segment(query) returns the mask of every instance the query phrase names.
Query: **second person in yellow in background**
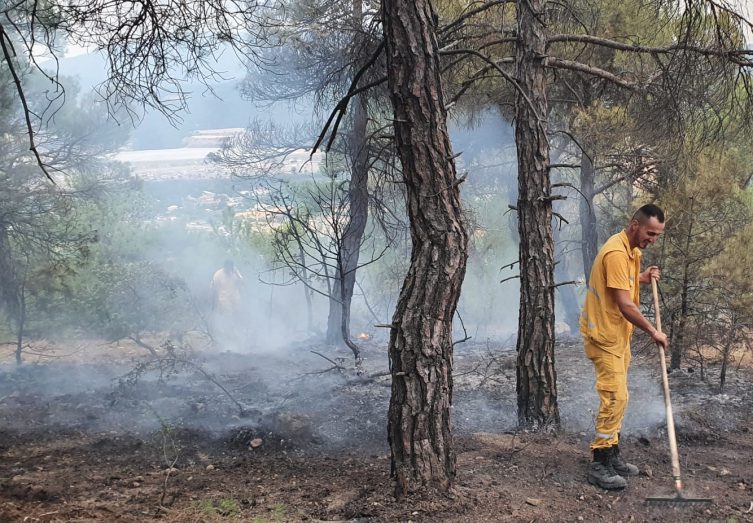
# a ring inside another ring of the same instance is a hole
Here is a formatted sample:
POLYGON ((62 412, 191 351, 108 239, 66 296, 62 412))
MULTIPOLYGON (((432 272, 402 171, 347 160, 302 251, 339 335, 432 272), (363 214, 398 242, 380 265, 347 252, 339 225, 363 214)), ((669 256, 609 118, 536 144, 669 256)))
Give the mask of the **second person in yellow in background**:
POLYGON ((214 339, 224 350, 243 350, 244 334, 246 329, 242 316, 242 289, 245 281, 235 266, 233 261, 228 259, 224 263, 223 267, 214 273, 211 280, 212 296, 212 308, 214 315, 214 339))

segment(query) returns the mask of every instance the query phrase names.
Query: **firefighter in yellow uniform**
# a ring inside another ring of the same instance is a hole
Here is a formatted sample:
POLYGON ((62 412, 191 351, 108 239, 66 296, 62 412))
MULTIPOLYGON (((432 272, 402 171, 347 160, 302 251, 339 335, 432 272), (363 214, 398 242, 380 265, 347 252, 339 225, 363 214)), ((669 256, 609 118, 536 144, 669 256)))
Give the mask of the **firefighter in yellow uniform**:
POLYGON ((630 339, 635 325, 650 335, 655 342, 667 348, 667 336, 656 329, 641 313, 639 307, 639 283, 650 283, 651 278, 660 279, 659 267, 652 266, 641 273, 640 268, 641 250, 655 242, 664 230, 664 212, 658 207, 649 203, 637 210, 625 229, 609 238, 600 250, 594 262, 588 284, 588 290, 580 321, 586 356, 593 362, 596 376, 596 390, 601 398, 596 423, 596 434, 590 446, 594 456, 588 472, 588 482, 606 489, 621 489, 627 485, 625 477, 638 474, 638 467, 624 461, 619 452, 619 434, 628 400, 627 373, 631 358, 630 339))
POLYGON ((211 282, 213 294, 213 308, 220 313, 224 315, 231 316, 238 314, 241 306, 241 288, 243 284, 243 277, 236 268, 233 261, 228 259, 224 263, 223 267, 214 273, 211 282))
POLYGON ((235 266, 233 261, 228 259, 221 268, 214 273, 211 280, 212 294, 212 305, 214 320, 214 330, 213 334, 217 343, 226 350, 242 350, 245 338, 245 324, 242 314, 242 296, 241 291, 245 281, 235 266))

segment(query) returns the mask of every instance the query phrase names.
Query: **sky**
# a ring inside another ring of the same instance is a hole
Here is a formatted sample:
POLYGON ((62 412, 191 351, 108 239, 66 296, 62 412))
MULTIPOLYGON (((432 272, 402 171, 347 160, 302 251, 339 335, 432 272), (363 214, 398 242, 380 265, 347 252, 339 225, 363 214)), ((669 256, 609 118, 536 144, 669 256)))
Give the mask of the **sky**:
MULTIPOLYGON (((735 0, 733 4, 740 9, 741 14, 746 17, 749 21, 753 21, 753 0, 735 0)), ((749 45, 753 45, 753 35, 749 29, 746 32, 746 40, 749 45)))

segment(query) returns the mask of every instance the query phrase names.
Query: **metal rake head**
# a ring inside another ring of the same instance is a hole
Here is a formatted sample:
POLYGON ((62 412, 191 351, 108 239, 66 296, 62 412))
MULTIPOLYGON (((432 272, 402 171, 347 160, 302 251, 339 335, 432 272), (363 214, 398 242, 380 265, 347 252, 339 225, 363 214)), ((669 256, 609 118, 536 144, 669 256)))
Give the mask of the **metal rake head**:
POLYGON ((662 497, 660 496, 646 498, 646 503, 652 506, 663 507, 686 508, 710 504, 714 501, 710 498, 703 498, 687 497, 678 492, 673 496, 662 497))

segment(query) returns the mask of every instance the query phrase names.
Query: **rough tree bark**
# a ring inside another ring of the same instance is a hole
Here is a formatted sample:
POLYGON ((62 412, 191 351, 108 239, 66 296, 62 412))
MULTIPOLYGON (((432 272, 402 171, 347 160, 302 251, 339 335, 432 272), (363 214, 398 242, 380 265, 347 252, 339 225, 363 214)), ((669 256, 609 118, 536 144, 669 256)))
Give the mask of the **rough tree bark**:
POLYGON ((516 101, 515 131, 518 159, 518 198, 517 205, 519 234, 520 302, 517 348, 517 387, 518 419, 521 426, 545 430, 558 427, 560 422, 557 398, 554 350, 554 245, 552 231, 552 201, 550 197, 549 146, 546 126, 547 108, 547 88, 544 62, 546 58, 545 0, 517 1, 518 44, 516 50, 516 66, 518 89, 516 101))
POLYGON ((392 473, 398 498, 425 487, 446 491, 451 487, 455 474, 455 456, 453 451, 450 409, 452 397, 452 322, 466 268, 468 236, 462 219, 458 180, 447 130, 445 105, 441 85, 435 14, 429 0, 410 2, 385 0, 382 5, 387 58, 388 84, 394 111, 395 137, 405 185, 412 243, 411 264, 403 285, 393 318, 389 347, 392 384, 388 424, 388 434, 392 460, 392 473))

